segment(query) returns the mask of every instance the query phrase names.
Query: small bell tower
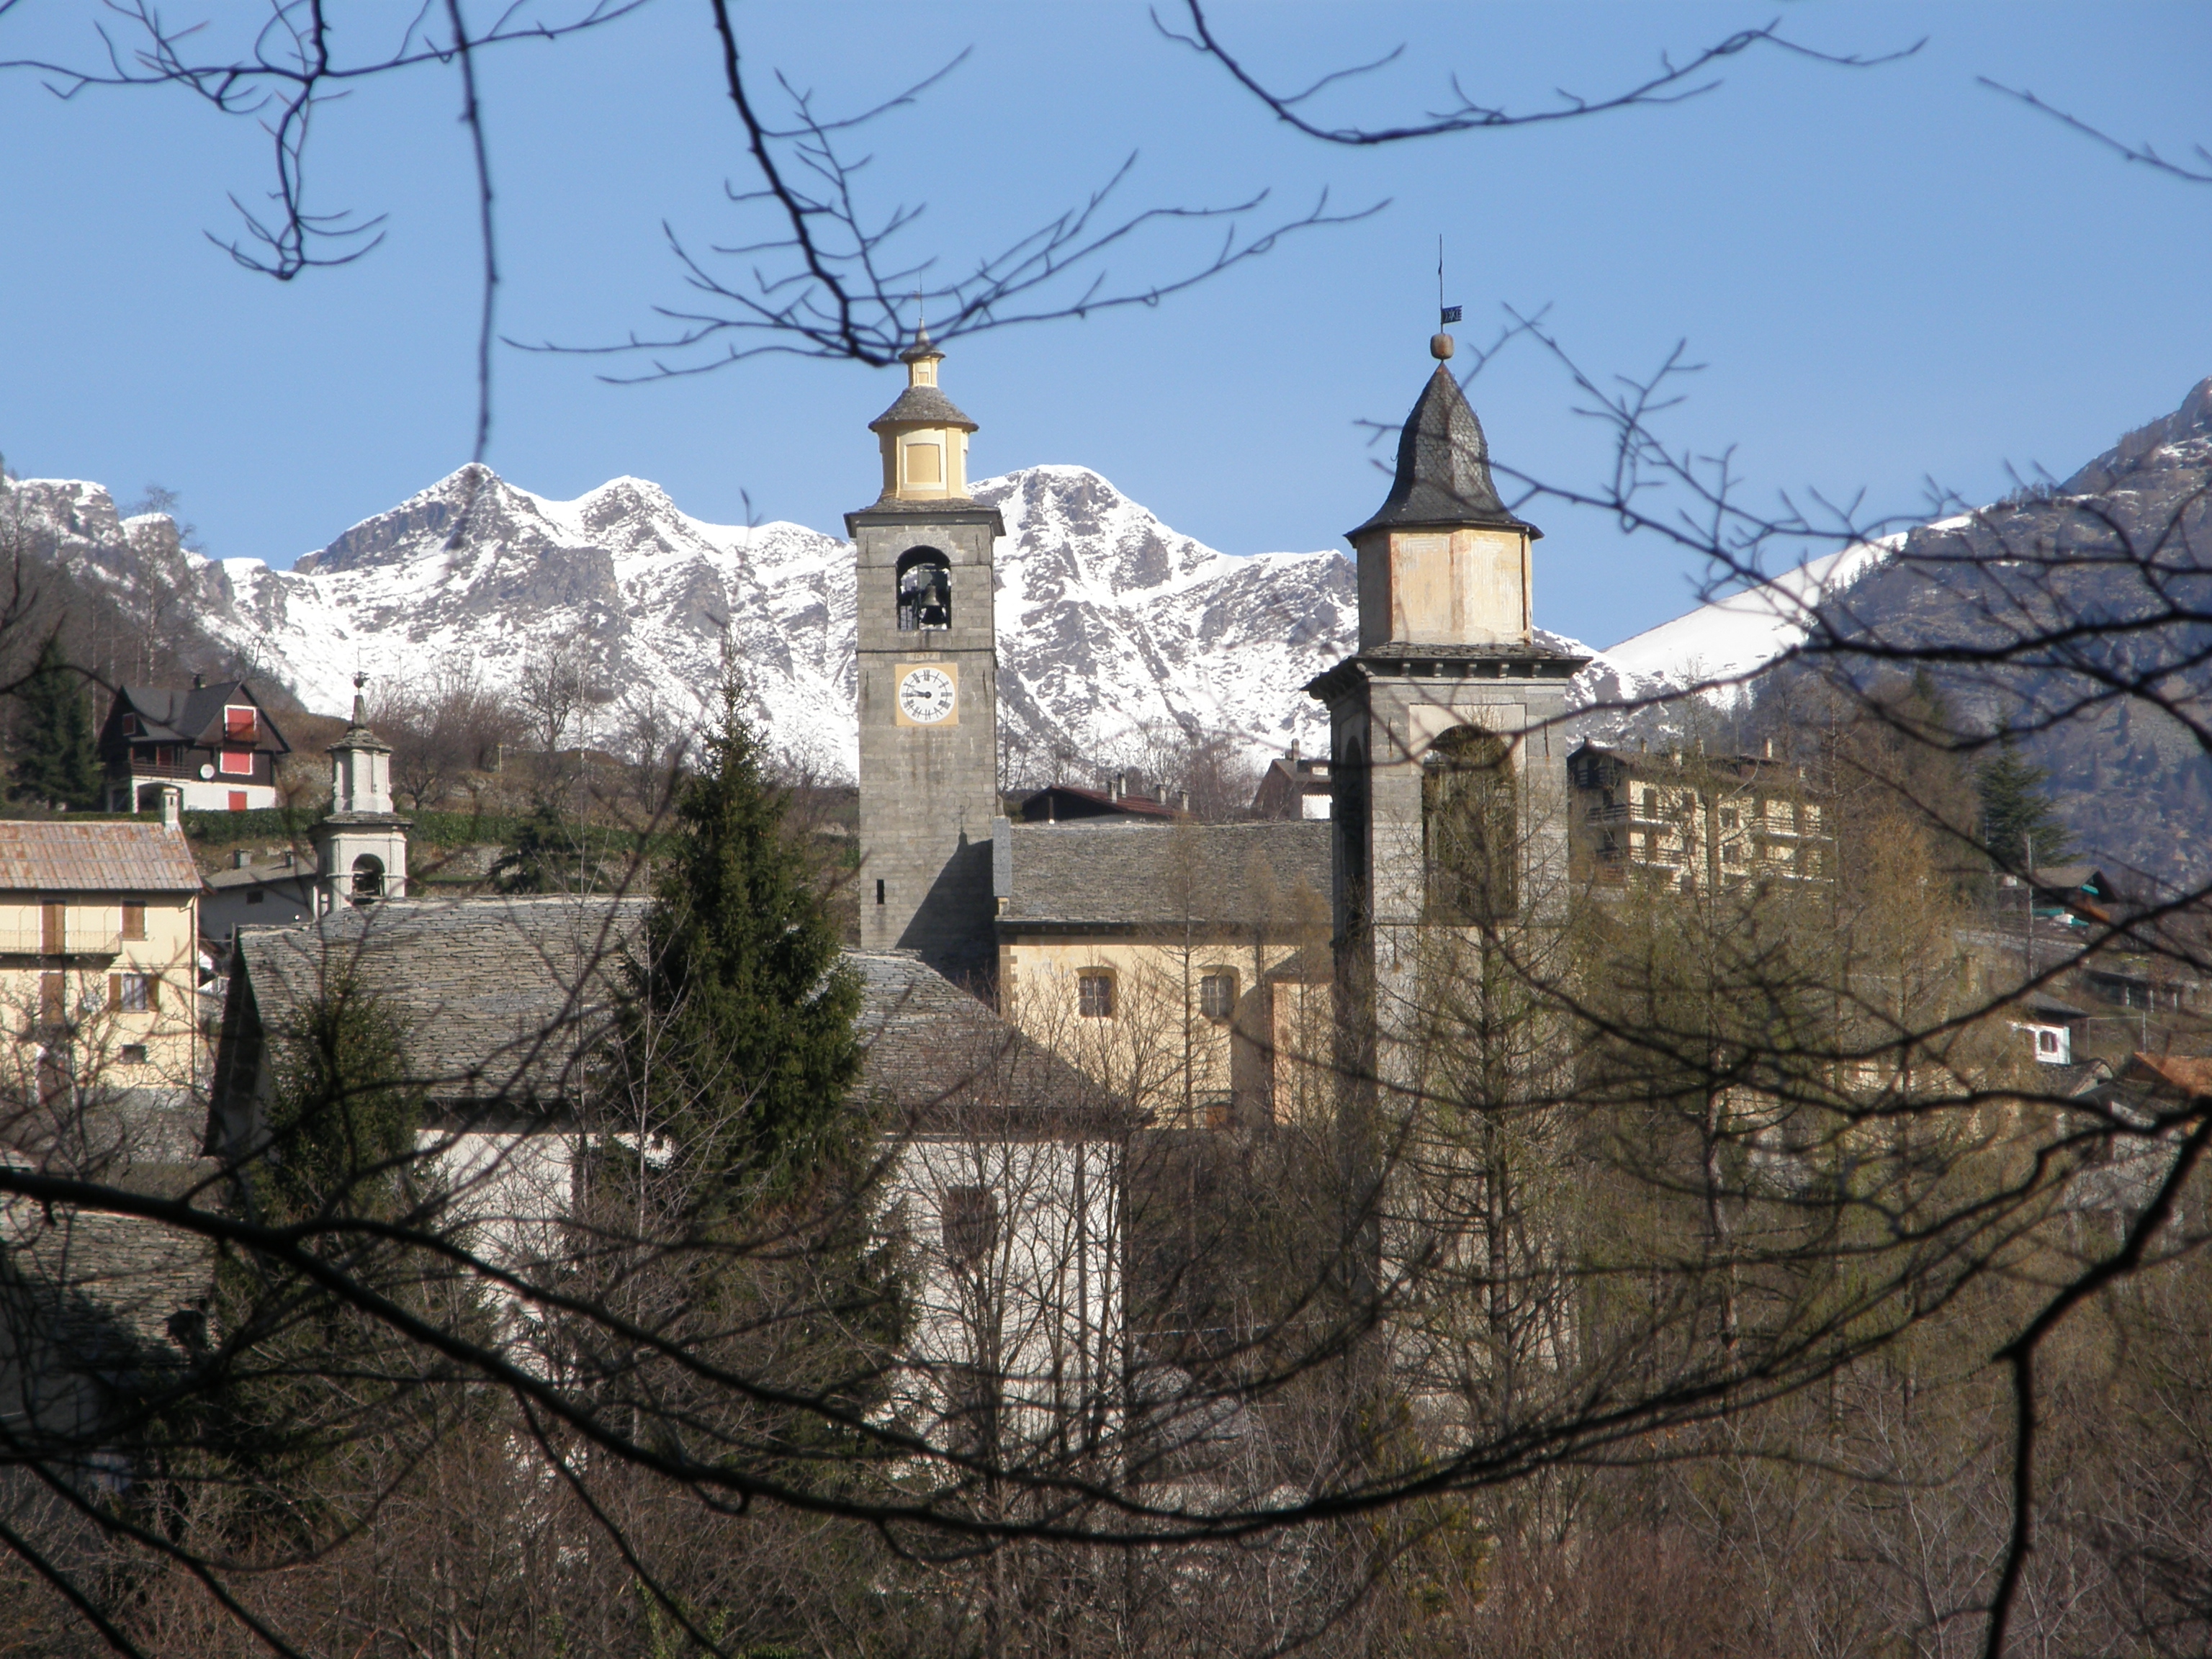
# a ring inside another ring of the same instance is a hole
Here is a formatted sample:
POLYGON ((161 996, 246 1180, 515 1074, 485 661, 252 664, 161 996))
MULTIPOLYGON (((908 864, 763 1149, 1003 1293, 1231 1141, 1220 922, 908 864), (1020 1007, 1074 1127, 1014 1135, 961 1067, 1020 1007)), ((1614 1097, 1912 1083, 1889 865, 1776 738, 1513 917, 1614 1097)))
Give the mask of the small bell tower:
POLYGON ((980 984, 995 970, 996 933, 990 866, 993 820, 1000 812, 996 771, 995 539, 1006 533, 1000 514, 967 495, 967 444, 977 425, 949 400, 938 383, 943 355, 921 328, 902 356, 910 383, 871 427, 880 441, 883 490, 873 505, 845 516, 856 553, 861 935, 864 950, 912 949, 947 975, 980 984))
POLYGON ((368 724, 364 693, 367 674, 357 672, 350 724, 327 752, 333 761, 331 811, 310 830, 318 862, 317 914, 328 914, 343 905, 363 906, 405 896, 408 872, 407 833, 412 820, 394 813, 390 790, 391 746, 375 735, 368 724))

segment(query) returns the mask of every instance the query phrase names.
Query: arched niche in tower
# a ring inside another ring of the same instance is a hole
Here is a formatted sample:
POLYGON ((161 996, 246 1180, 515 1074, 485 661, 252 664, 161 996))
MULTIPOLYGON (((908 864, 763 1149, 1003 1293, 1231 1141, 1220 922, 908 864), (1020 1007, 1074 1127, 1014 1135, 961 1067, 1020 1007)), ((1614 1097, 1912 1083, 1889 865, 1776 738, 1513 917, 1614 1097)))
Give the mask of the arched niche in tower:
POLYGON ((1516 782, 1511 746, 1504 738, 1479 726, 1462 724, 1436 738, 1423 760, 1422 816, 1427 921, 1445 926, 1480 926, 1508 921, 1518 912, 1520 853, 1516 782))
POLYGON ((948 629, 951 626, 952 606, 950 559, 938 549, 925 547, 910 550, 898 556, 896 566, 897 627, 902 633, 948 629))
POLYGON ((382 861, 372 854, 364 854, 355 859, 350 873, 352 902, 357 906, 374 903, 384 896, 386 872, 382 861))

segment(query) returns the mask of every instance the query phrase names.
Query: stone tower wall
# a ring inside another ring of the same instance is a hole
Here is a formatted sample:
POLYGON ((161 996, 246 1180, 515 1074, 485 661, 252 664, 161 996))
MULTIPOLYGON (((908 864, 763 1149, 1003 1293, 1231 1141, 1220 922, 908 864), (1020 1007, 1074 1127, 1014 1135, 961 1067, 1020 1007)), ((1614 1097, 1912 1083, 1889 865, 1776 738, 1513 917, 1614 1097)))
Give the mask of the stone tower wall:
POLYGON ((861 937, 865 950, 910 949, 951 978, 982 978, 995 964, 995 936, 990 866, 992 821, 998 813, 994 544, 1000 520, 994 509, 948 506, 940 511, 868 511, 848 518, 857 549, 861 937), (951 564, 951 627, 902 633, 897 628, 897 563, 902 554, 926 547, 944 554, 951 564), (947 669, 957 681, 954 717, 932 726, 902 722, 896 695, 904 670, 926 664, 947 669))

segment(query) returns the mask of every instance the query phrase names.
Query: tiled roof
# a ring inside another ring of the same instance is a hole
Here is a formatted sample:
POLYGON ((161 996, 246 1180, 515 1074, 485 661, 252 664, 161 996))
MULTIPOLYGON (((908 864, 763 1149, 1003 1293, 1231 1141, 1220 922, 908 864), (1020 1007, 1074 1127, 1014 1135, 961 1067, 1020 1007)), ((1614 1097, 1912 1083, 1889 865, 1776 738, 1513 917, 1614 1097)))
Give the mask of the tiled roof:
POLYGON ((1307 903, 1325 902, 1331 890, 1330 823, 1303 820, 1232 824, 1163 826, 1107 819, 1048 825, 1010 824, 1012 865, 1001 926, 1035 924, 1291 927, 1302 890, 1307 903))
POLYGON ((2212 1058, 2156 1055, 2139 1052, 2133 1054, 2124 1077, 2130 1082, 2145 1082, 2192 1099, 2212 1097, 2212 1058))
POLYGON ((181 830, 162 824, 122 822, 83 822, 59 819, 0 822, 0 892, 197 892, 202 879, 181 830))

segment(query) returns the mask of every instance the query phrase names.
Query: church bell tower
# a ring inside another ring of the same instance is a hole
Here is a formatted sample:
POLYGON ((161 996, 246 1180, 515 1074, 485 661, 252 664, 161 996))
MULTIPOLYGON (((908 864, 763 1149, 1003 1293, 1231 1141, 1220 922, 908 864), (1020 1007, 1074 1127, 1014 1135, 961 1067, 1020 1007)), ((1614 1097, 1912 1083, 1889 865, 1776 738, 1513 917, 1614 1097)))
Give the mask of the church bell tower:
POLYGON ((881 443, 882 493, 872 506, 845 515, 858 566, 858 678, 861 939, 864 950, 911 949, 949 977, 981 980, 995 966, 995 927, 990 868, 993 820, 998 815, 994 548, 1005 529, 1000 512, 967 495, 967 445, 977 425, 949 400, 937 384, 943 356, 922 329, 902 357, 910 383, 871 427, 881 443))
POLYGON ((1353 1058, 1359 1076, 1387 1078, 1419 1062, 1392 1059, 1391 1047, 1409 1045, 1434 990, 1421 982, 1449 944, 1541 924, 1563 904, 1567 859, 1564 720, 1570 678, 1588 659, 1540 643, 1533 625, 1531 545, 1542 533, 1504 507, 1492 481, 1484 431, 1447 363, 1455 343, 1441 332, 1431 343, 1437 366, 1402 428, 1391 489, 1375 514, 1347 535, 1357 556, 1359 648, 1306 688, 1328 708, 1332 727, 1334 847, 1334 923, 1340 981, 1352 1000, 1353 1027, 1382 1048, 1353 1058))

